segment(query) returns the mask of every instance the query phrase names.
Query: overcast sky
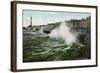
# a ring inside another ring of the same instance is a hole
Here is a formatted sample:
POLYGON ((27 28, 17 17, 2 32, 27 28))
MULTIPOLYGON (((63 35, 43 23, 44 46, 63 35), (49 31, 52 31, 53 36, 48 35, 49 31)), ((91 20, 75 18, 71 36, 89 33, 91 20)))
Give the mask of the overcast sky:
POLYGON ((68 12, 61 12, 47 11, 36 11, 32 10, 34 11, 30 10, 23 10, 23 26, 26 27, 29 25, 30 25, 30 17, 32 17, 32 25, 46 25, 48 23, 52 23, 62 21, 73 19, 80 19, 85 18, 91 15, 90 13, 82 13, 68 12))

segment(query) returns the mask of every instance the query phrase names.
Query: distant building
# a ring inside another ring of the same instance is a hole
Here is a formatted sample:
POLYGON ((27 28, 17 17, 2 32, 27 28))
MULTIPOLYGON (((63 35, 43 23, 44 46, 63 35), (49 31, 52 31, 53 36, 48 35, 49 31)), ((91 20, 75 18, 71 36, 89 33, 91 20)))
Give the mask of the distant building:
POLYGON ((41 29, 43 29, 44 33, 46 31, 48 31, 48 32, 60 25, 61 22, 51 23, 46 24, 48 25, 32 25, 32 22, 30 22, 30 24, 27 28, 28 31, 34 31, 32 32, 39 31, 41 29))
POLYGON ((71 31, 84 32, 89 32, 90 31, 91 21, 91 17, 90 16, 85 19, 78 20, 74 19, 67 21, 66 22, 67 26, 71 28, 73 30, 71 31))

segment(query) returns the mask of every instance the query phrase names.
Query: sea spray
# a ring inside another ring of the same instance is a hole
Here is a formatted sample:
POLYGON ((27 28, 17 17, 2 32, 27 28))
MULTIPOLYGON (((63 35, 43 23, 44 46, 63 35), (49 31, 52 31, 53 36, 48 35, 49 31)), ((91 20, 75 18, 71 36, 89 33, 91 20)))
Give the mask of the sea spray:
POLYGON ((76 34, 71 32, 69 27, 66 25, 69 23, 62 22, 59 26, 52 30, 50 34, 49 33, 50 38, 54 38, 57 39, 62 38, 65 42, 65 43, 69 44, 73 42, 76 42, 77 35, 74 35, 76 34))

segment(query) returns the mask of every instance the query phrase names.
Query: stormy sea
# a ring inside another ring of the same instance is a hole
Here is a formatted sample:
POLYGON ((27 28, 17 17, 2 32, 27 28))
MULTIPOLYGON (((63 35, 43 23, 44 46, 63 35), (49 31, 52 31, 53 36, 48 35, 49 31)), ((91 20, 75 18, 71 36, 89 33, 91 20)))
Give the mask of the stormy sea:
POLYGON ((23 62, 34 62, 49 61, 55 61, 70 60, 78 60, 89 59, 90 57, 91 56, 87 54, 87 48, 91 49, 89 48, 91 47, 86 47, 88 46, 84 43, 81 43, 80 40, 82 39, 79 39, 79 34, 74 32, 69 31, 72 30, 68 27, 66 25, 63 21, 59 26, 53 29, 49 32, 44 32, 43 28, 41 28, 41 29, 37 31, 33 31, 23 30, 23 62))

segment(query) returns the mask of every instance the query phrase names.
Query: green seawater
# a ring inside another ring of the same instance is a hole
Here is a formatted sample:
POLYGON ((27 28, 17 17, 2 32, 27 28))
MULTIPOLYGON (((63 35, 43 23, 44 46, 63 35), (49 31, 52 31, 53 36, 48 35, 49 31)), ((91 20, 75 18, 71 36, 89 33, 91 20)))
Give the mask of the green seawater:
POLYGON ((84 47, 85 46, 79 43, 76 43, 66 44, 62 38, 57 39, 55 38, 50 38, 48 34, 37 34, 34 32, 30 33, 24 32, 23 35, 23 62, 34 62, 49 61, 55 61, 70 60, 74 60, 83 59, 84 57, 84 50, 85 52, 84 47))

